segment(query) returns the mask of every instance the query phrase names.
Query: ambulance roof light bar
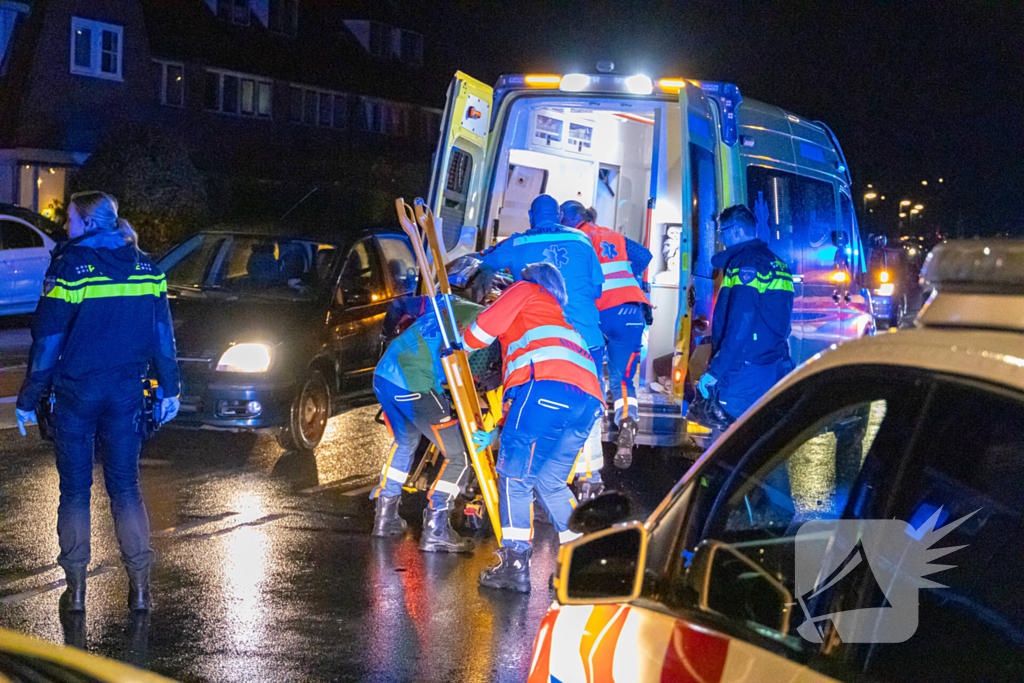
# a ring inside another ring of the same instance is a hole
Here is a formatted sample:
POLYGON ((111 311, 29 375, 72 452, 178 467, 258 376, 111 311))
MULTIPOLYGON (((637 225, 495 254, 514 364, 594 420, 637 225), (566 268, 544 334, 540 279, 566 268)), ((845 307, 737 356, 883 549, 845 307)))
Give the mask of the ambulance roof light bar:
POLYGON ((654 91, 654 83, 648 76, 641 74, 626 76, 606 73, 596 74, 571 73, 563 76, 548 74, 506 75, 501 77, 495 86, 496 96, 511 89, 533 88, 544 89, 558 89, 563 92, 582 93, 627 93, 637 95, 651 95, 654 91))

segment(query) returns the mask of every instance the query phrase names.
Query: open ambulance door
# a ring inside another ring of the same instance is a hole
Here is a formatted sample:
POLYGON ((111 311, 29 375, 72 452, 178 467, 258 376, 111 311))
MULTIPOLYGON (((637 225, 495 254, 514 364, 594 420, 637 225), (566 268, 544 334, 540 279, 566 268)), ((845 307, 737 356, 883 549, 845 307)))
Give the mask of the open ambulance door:
MULTIPOLYGON (((715 219, 718 209, 718 178, 716 159, 719 135, 712 103, 696 82, 687 81, 679 91, 681 140, 681 184, 682 228, 680 232, 678 308, 673 359, 673 394, 678 401, 683 401, 688 368, 693 375, 704 370, 690 365, 694 334, 710 335, 709 323, 713 299, 713 284, 710 260, 715 251, 716 229, 715 219)), ((697 376, 691 376, 690 381, 695 381, 697 376)))
POLYGON ((485 184, 489 175, 484 170, 484 166, 493 98, 493 88, 461 72, 457 72, 448 90, 446 109, 442 120, 439 143, 434 156, 428 202, 436 218, 442 243, 448 261, 462 254, 474 252, 486 245, 478 244, 478 238, 483 204, 486 199, 485 184))

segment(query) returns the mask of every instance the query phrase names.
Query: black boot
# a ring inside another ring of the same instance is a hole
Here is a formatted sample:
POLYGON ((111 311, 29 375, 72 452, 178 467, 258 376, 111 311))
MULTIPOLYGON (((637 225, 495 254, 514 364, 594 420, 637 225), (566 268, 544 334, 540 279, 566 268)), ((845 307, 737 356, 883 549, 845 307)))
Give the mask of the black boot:
POLYGON ((433 510, 429 508, 424 509, 423 520, 423 530, 419 546, 420 550, 426 552, 452 552, 456 553, 473 551, 474 543, 472 539, 460 537, 451 526, 449 516, 449 509, 433 510))
POLYGON ((624 469, 628 468, 631 464, 632 458, 632 451, 636 432, 638 426, 636 421, 631 417, 624 418, 619 426, 619 432, 616 439, 617 451, 614 458, 614 464, 617 468, 624 469))
POLYGON ((398 515, 400 496, 389 496, 379 495, 376 500, 376 511, 372 535, 376 537, 386 537, 404 534, 407 528, 407 523, 398 515))
POLYGON ((491 588, 510 590, 523 593, 530 593, 530 560, 533 550, 516 551, 507 547, 502 547, 496 553, 500 559, 498 564, 483 571, 480 576, 479 581, 480 585, 491 588))
POLYGON ((127 569, 129 579, 128 600, 128 607, 130 612, 147 612, 151 609, 150 579, 150 567, 139 570, 127 569))
POLYGON ((576 484, 577 500, 582 503, 597 497, 603 491, 604 487, 603 481, 591 479, 577 480, 576 484))
POLYGON ((69 568, 65 566, 66 584, 66 588, 59 601, 59 606, 62 611, 69 612, 85 612, 85 606, 86 586, 87 566, 69 568))

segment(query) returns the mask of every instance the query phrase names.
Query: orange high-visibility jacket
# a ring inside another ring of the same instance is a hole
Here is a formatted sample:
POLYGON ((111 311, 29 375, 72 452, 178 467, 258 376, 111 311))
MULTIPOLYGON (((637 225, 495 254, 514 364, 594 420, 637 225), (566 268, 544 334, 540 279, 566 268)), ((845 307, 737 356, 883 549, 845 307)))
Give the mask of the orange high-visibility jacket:
POLYGON ((581 224, 577 228, 588 236, 598 256, 605 278, 601 295, 596 304, 599 312, 625 303, 650 304, 632 271, 627 255, 625 237, 616 231, 586 222, 581 224))
POLYGON ((538 284, 522 281, 511 286, 490 306, 480 313, 465 333, 465 345, 471 349, 485 348, 498 338, 503 351, 504 390, 528 383, 531 379, 560 381, 573 385, 604 402, 595 364, 581 336, 566 319, 556 299, 538 284))

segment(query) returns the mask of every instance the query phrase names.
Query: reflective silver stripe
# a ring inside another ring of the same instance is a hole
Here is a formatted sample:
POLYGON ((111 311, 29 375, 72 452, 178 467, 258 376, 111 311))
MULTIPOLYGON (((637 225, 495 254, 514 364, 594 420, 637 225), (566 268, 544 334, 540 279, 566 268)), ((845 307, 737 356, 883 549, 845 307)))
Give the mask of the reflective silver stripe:
POLYGON ((519 541, 531 541, 531 529, 527 528, 507 527, 502 527, 502 535, 504 540, 519 541))
POLYGON ((387 478, 404 484, 408 478, 408 472, 404 472, 393 468, 388 466, 387 471, 387 478))
MULTIPOLYGON (((628 405, 638 407, 638 400, 634 397, 628 397, 628 405)), ((614 409, 619 410, 623 405, 623 399, 619 399, 615 400, 614 405, 614 409)))
POLYGON ((597 375, 596 367, 593 361, 568 348, 548 346, 530 351, 508 364, 505 375, 506 379, 514 371, 527 366, 549 360, 563 360, 574 364, 597 375))
POLYGON ((489 346, 494 341, 496 337, 488 334, 482 330, 475 320, 469 328, 469 332, 485 346, 489 346))
POLYGON ((603 292, 625 287, 631 287, 629 286, 637 287, 638 283, 635 277, 629 276, 631 277, 626 278, 606 279, 602 287, 603 292))
POLYGON ((460 494, 461 490, 457 484, 445 481, 439 480, 434 483, 434 489, 450 496, 456 496, 460 494))
POLYGON ((581 336, 574 330, 558 325, 543 325, 528 331, 517 341, 509 345, 506 351, 506 355, 510 356, 520 349, 526 348, 532 342, 544 339, 564 339, 573 343, 583 348, 587 348, 581 336))
POLYGON ((513 246, 538 242, 543 243, 569 241, 576 241, 587 245, 588 247, 593 248, 591 241, 582 231, 574 230, 573 232, 555 233, 548 233, 533 235, 524 235, 513 239, 513 246))
POLYGON ((628 262, 618 261, 611 262, 602 263, 602 269, 605 274, 609 274, 617 272, 631 272, 628 262))
POLYGON ((559 540, 560 544, 565 544, 570 542, 582 536, 582 534, 568 530, 564 530, 566 531, 559 532, 559 540))

